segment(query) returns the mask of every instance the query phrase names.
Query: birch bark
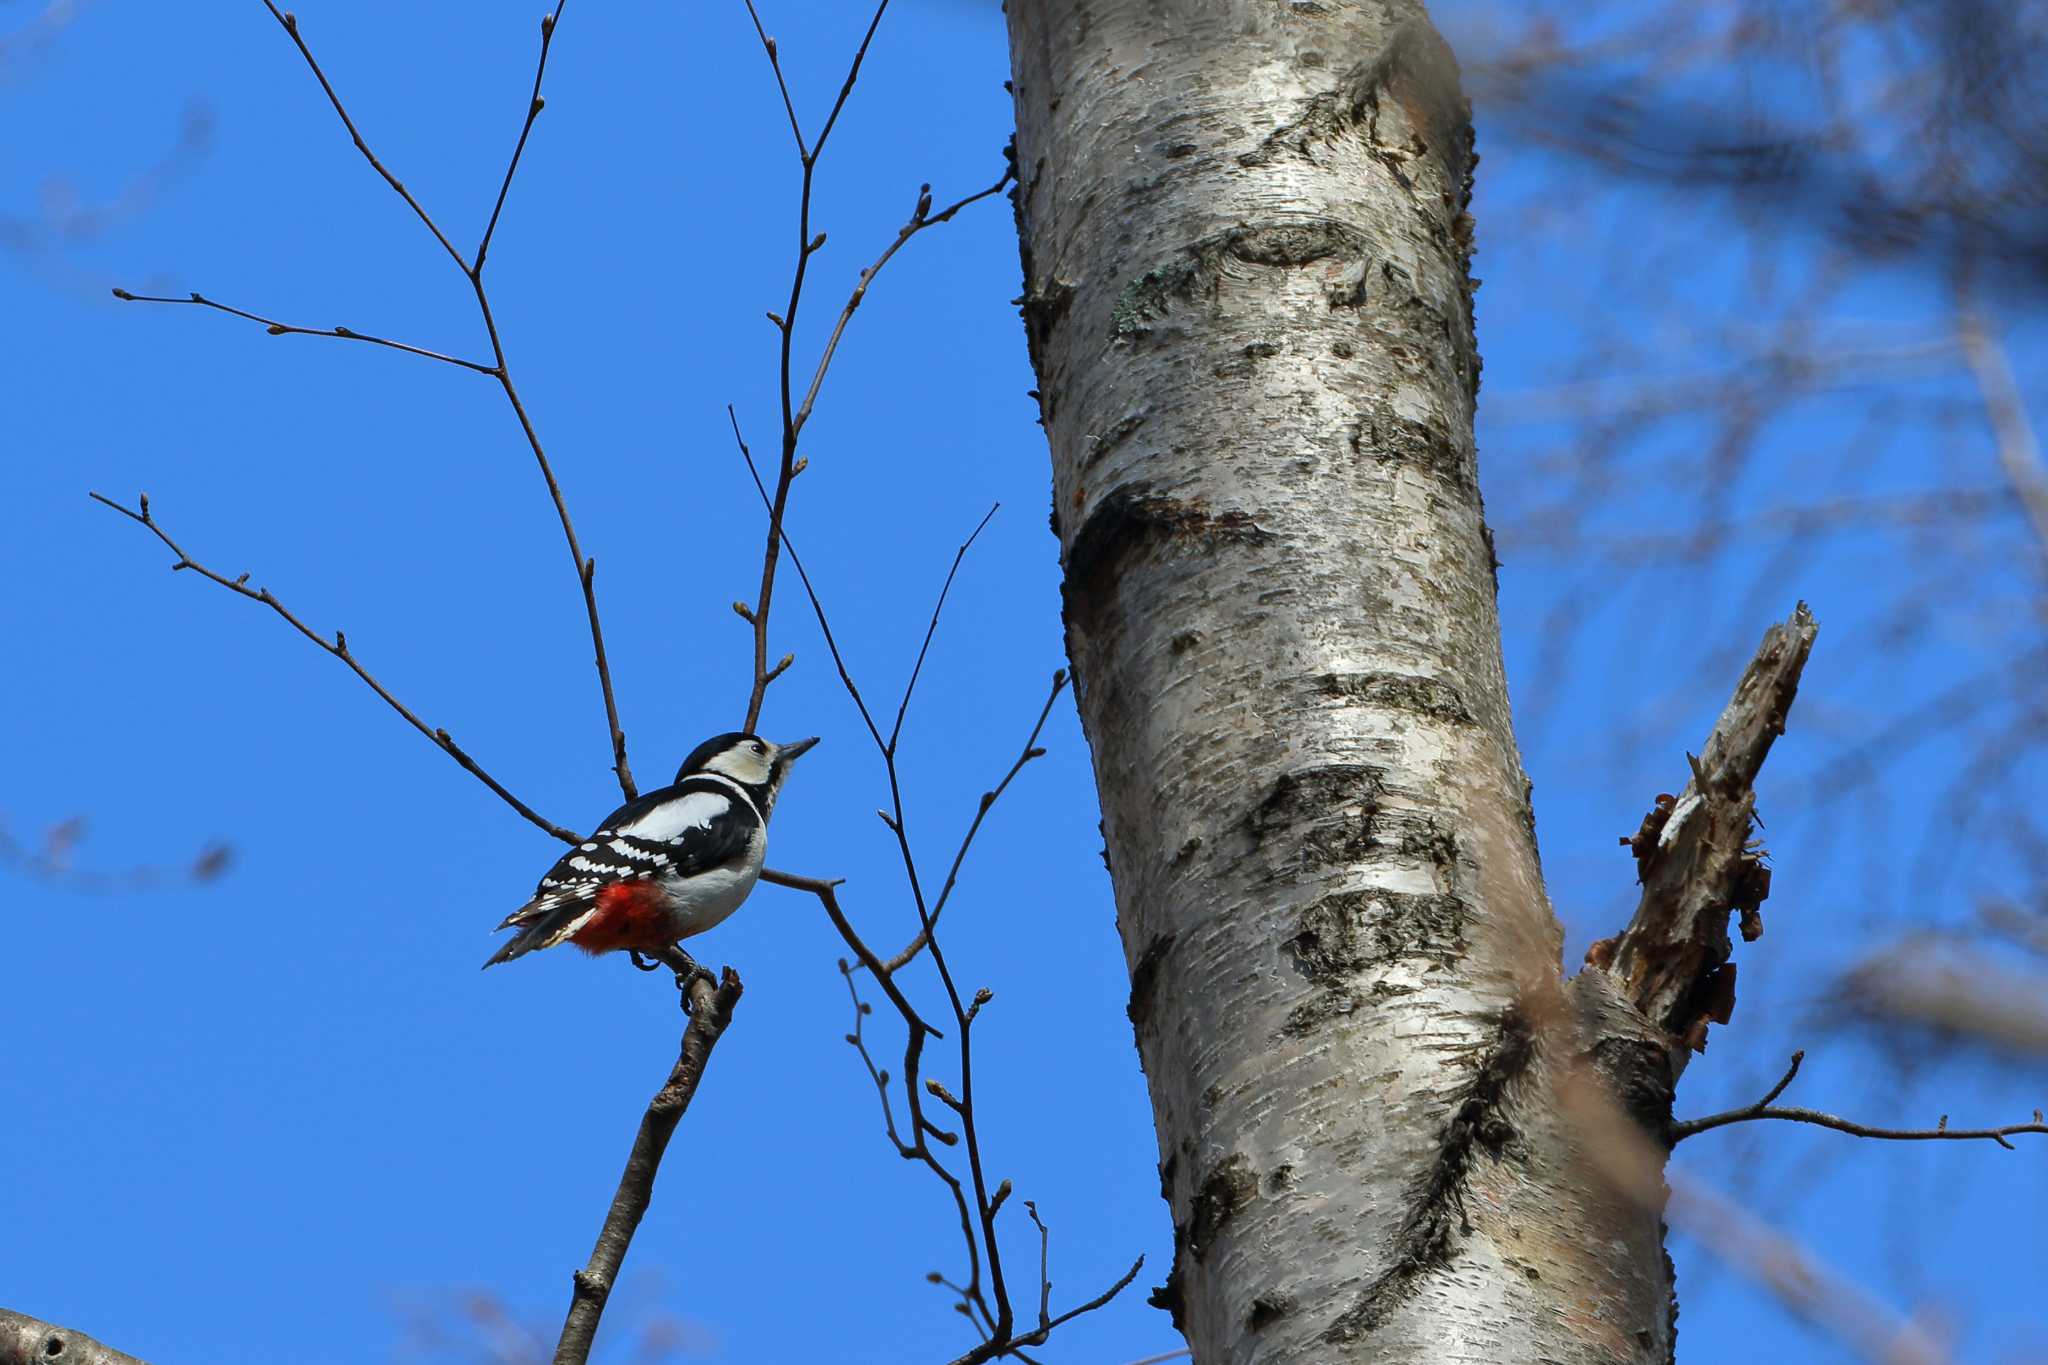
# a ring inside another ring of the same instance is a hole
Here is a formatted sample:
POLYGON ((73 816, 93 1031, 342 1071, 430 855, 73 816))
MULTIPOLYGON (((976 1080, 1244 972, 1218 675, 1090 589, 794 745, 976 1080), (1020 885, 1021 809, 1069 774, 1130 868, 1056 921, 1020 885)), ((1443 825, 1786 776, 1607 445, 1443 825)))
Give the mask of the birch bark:
POLYGON ((1560 992, 1559 929, 1542 890, 1528 790, 1511 724, 1471 426, 1480 370, 1470 303, 1472 129, 1452 57, 1414 0, 1010 0, 1025 320, 1051 450, 1068 647, 1096 771, 1131 987, 1130 1011, 1154 1106, 1177 1261, 1154 1301, 1171 1310, 1202 1362, 1635 1362, 1670 1358, 1673 1314, 1657 1211, 1608 1196, 1559 1110, 1557 1078, 1588 1074, 1651 1136, 1669 1122, 1669 1042, 1594 972, 1560 992))

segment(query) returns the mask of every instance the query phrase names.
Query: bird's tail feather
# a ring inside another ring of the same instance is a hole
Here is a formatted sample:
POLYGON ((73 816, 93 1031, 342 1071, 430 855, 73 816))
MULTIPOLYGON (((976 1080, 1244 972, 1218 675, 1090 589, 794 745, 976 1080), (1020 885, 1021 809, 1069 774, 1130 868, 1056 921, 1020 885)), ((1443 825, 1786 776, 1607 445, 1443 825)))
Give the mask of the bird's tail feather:
POLYGON ((579 919, 588 915, 594 908, 592 898, 581 891, 540 896, 515 911, 500 924, 499 929, 518 927, 520 932, 500 946, 486 962, 484 968, 513 960, 537 949, 553 946, 567 936, 579 919))

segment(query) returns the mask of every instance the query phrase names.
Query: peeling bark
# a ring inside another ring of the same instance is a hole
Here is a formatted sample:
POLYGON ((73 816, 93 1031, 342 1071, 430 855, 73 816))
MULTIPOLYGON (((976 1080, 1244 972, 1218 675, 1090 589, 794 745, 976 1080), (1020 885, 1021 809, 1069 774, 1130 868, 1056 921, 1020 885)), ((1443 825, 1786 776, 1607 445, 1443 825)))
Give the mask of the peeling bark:
POLYGON ((1602 1181, 1559 1093, 1589 1083, 1661 1151, 1683 1050, 1665 1022, 1684 1013, 1639 1002, 1601 971, 1560 982, 1560 930, 1545 897, 1502 666, 1492 541, 1484 523, 1472 430, 1480 367, 1470 309, 1472 129, 1452 56, 1411 0, 1011 0, 1024 322, 1051 451, 1069 653, 1102 801, 1137 1041, 1150 1088, 1176 1242, 1175 1266, 1154 1295, 1205 1362, 1477 1361, 1656 1362, 1672 1358, 1675 1310, 1657 1210, 1602 1181))

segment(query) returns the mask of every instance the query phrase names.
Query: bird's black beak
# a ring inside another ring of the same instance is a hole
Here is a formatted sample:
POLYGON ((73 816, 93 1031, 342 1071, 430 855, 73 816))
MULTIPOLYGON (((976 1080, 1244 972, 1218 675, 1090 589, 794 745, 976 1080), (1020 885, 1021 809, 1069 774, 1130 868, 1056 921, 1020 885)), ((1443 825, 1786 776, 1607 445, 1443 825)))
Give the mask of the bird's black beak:
POLYGON ((777 763, 779 767, 786 767, 820 741, 818 735, 778 746, 777 763))

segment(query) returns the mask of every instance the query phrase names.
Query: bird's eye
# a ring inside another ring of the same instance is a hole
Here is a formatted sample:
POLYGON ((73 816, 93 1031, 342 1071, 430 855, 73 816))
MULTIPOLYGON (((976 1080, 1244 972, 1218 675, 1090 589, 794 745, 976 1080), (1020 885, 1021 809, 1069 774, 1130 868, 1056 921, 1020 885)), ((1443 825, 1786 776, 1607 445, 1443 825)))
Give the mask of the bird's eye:
POLYGON ((755 740, 752 746, 756 754, 765 754, 765 748, 761 741, 755 740))

